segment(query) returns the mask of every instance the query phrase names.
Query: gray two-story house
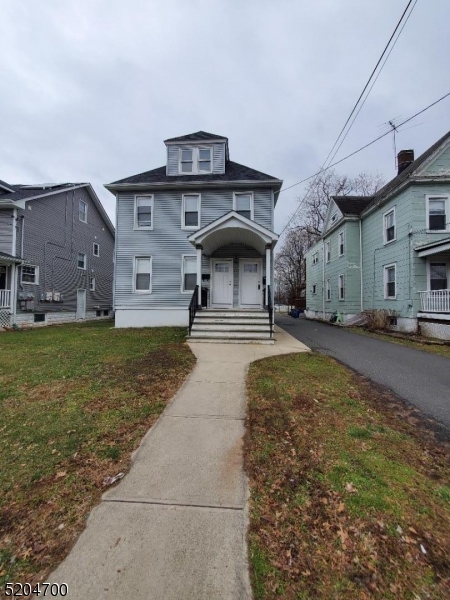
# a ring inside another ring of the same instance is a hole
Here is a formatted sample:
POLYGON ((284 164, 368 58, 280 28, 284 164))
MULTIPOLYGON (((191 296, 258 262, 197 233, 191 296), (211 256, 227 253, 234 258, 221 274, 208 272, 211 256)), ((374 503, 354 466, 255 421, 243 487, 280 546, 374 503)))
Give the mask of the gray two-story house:
POLYGON ((115 283, 115 311, 117 327, 176 325, 189 325, 189 305, 195 304, 198 309, 192 337, 225 339, 234 337, 253 340, 265 337, 267 328, 267 309, 272 300, 273 250, 278 238, 274 231, 274 210, 282 182, 276 178, 230 160, 228 138, 200 131, 196 133, 166 140, 166 164, 158 168, 108 184, 106 188, 116 195, 117 205, 115 283), (238 321, 231 322, 231 317, 237 317, 238 321))
POLYGON ((72 184, 12 185, 0 180, 0 327, 46 324, 103 317, 111 315, 113 300, 113 286, 114 228, 92 186, 87 183, 72 184))
POLYGON ((366 310, 386 310, 393 329, 408 332, 420 332, 430 336, 450 339, 450 131, 415 159, 413 150, 403 150, 398 155, 398 174, 374 195, 369 197, 335 197, 329 204, 322 239, 307 253, 307 317, 328 319, 334 312, 342 322, 366 310))

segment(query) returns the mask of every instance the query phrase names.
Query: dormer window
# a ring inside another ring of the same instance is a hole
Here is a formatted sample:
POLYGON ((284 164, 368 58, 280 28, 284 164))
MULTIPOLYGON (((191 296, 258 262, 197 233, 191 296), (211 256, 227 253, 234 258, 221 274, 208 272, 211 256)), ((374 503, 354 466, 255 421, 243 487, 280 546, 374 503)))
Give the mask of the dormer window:
POLYGON ((212 148, 180 148, 180 160, 179 169, 180 173, 185 174, 212 173, 212 148))

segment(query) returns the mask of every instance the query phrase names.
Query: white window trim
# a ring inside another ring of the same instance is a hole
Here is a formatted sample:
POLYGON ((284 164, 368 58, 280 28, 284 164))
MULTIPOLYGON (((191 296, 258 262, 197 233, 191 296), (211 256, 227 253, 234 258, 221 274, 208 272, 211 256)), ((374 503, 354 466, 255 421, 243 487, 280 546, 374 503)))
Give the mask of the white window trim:
POLYGON ((252 191, 245 191, 247 192, 241 191, 243 192, 233 192, 233 211, 237 212, 236 201, 237 196, 242 195, 250 195, 250 211, 251 215, 250 220, 254 220, 254 195, 252 191))
POLYGON ((345 301, 346 284, 345 279, 345 274, 342 273, 338 275, 338 300, 341 301, 345 301), (340 292, 341 287, 340 285, 340 281, 342 277, 343 285, 343 297, 341 297, 340 292))
POLYGON ((312 263, 313 265, 318 264, 319 260, 319 253, 317 252, 315 252, 312 257, 312 263))
POLYGON ((325 259, 327 264, 331 262, 331 240, 330 240, 325 243, 325 259), (329 253, 328 251, 329 248, 329 253))
POLYGON ((81 252, 77 252, 77 268, 81 270, 86 270, 87 268, 87 256, 86 254, 81 252), (84 256, 84 267, 80 267, 78 264, 78 258, 80 255, 84 256))
POLYGON ((193 294, 193 290, 185 290, 184 287, 184 274, 185 276, 184 269, 184 263, 185 257, 191 257, 196 259, 197 261, 197 255, 195 254, 182 254, 181 267, 181 284, 180 289, 181 293, 185 294, 189 294, 191 295, 193 294))
POLYGON ((325 284, 325 299, 327 302, 331 302, 331 283, 330 279, 326 279, 325 284), (329 298, 328 295, 330 296, 329 298), (329 294, 327 293, 329 292, 329 294))
POLYGON ((426 195, 426 223, 427 233, 436 233, 447 232, 450 228, 450 195, 444 194, 434 194, 432 195, 426 195), (438 230, 434 229, 430 229, 429 222, 429 202, 434 199, 438 200, 439 199, 445 200, 446 227, 445 229, 438 230))
POLYGON ((431 291, 431 263, 445 263, 446 265, 447 286, 449 286, 450 278, 450 259, 444 258, 441 260, 438 259, 438 255, 434 256, 428 257, 427 264, 427 291, 431 291))
POLYGON ((153 230, 154 220, 154 194, 136 194, 134 197, 134 224, 133 228, 135 231, 148 230, 153 230), (151 211, 152 215, 151 220, 151 226, 139 226, 137 220, 137 199, 142 197, 151 198, 151 211))
POLYGON ((98 257, 100 257, 100 246, 97 242, 93 242, 93 256, 98 257), (95 251, 95 246, 97 246, 98 252, 96 255, 95 251))
POLYGON ((345 240, 345 232, 346 231, 342 230, 338 232, 338 256, 340 257, 345 255, 345 248, 346 245, 345 240), (343 250, 341 254, 341 245, 340 240, 342 234, 343 246, 343 250))
POLYGON ((201 223, 201 193, 187 193, 182 195, 181 212, 181 230, 189 230, 194 231, 200 229, 201 223), (198 226, 189 226, 185 225, 185 198, 191 196, 198 196, 198 226))
POLYGON ((21 265, 27 267, 34 267, 35 271, 35 280, 36 281, 32 282, 23 281, 23 271, 21 267, 21 279, 20 283, 23 285, 39 285, 39 267, 34 265, 28 264, 25 265, 21 265))
POLYGON ((133 293, 142 294, 152 294, 153 276, 153 257, 150 255, 133 255, 133 293), (136 267, 137 259, 150 259, 150 286, 149 290, 136 290, 136 267))
POLYGON ((392 264, 385 265, 384 268, 383 278, 384 298, 386 300, 396 300, 397 298, 397 272, 396 263, 390 263, 392 264), (394 278, 395 286, 395 296, 388 296, 387 293, 387 270, 393 267, 395 270, 395 280, 394 278))
POLYGON ((87 218, 88 206, 87 202, 83 201, 84 200, 79 200, 78 213, 80 222, 87 223, 87 218), (84 204, 86 208, 85 215, 85 220, 83 219, 81 219, 81 213, 80 208, 81 204, 84 204))
POLYGON ((94 276, 90 276, 89 281, 89 290, 92 291, 96 291, 96 279, 94 276))
POLYGON ((396 221, 396 207, 394 206, 388 210, 384 213, 383 214, 383 222, 382 220, 383 226, 383 244, 386 245, 390 244, 396 241, 397 230, 396 221), (387 235, 386 218, 392 211, 394 215, 394 237, 393 239, 388 241, 387 239, 387 235))
POLYGON ((179 146, 178 167, 178 173, 181 175, 187 176, 195 174, 197 175, 210 174, 213 172, 213 150, 212 146, 200 146, 196 147, 192 146, 179 146), (182 150, 192 150, 192 171, 188 172, 182 171, 182 150), (199 166, 200 162, 199 157, 200 155, 199 150, 209 150, 210 154, 210 170, 199 170, 199 166))

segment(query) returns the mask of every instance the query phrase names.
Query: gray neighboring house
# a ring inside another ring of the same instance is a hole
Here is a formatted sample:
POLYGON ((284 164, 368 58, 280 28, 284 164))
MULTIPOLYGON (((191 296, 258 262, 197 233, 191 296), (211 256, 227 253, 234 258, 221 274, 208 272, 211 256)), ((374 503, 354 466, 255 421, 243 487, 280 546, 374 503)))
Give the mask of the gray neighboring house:
POLYGON ((192 333, 193 337, 203 338, 256 340, 267 337, 268 321, 268 306, 273 294, 273 249, 279 237, 274 232, 274 210, 283 181, 230 160, 228 139, 223 136, 200 131, 196 133, 166 140, 166 164, 158 168, 114 182, 104 186, 116 196, 116 238, 115 311, 117 327, 189 325, 189 308, 197 285, 200 292, 194 300, 199 309, 192 333))
POLYGON ((413 150, 404 150, 398 153, 398 174, 374 195, 369 197, 334 197, 329 204, 322 237, 307 253, 307 317, 328 319, 334 311, 345 321, 365 310, 379 309, 389 311, 392 330, 417 333, 450 340, 450 131, 415 159, 413 150))
POLYGON ((12 185, 0 180, 0 326, 46 324, 103 317, 111 314, 113 302, 113 288, 114 228, 92 186, 87 183, 74 183, 31 185, 12 185))

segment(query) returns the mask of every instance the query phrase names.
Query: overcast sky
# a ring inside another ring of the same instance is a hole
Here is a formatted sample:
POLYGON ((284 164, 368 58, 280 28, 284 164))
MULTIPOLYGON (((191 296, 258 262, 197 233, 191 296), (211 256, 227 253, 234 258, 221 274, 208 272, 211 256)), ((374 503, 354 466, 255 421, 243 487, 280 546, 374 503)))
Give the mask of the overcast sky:
MULTIPOLYGON (((283 179, 286 187, 313 173, 322 164, 405 7, 406 0, 106 0, 0 0, 0 178, 11 183, 90 181, 114 220, 114 200, 103 184, 165 164, 164 139, 201 130, 229 137, 231 159, 283 179)), ((394 117, 408 117, 450 90, 450 0, 420 0, 337 158, 347 154, 384 132, 383 124, 394 117)), ((416 156, 450 129, 450 98, 414 121, 411 125, 421 124, 398 135, 398 148, 415 148, 416 156)), ((339 171, 351 175, 364 170, 380 172, 386 180, 395 175, 392 136, 388 137, 339 166, 339 171)), ((276 229, 280 231, 305 187, 299 186, 281 194, 276 213, 276 229)))

